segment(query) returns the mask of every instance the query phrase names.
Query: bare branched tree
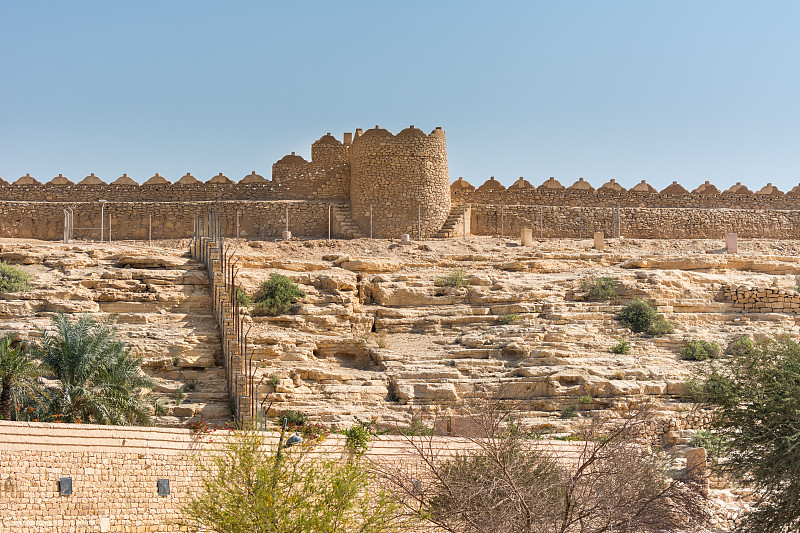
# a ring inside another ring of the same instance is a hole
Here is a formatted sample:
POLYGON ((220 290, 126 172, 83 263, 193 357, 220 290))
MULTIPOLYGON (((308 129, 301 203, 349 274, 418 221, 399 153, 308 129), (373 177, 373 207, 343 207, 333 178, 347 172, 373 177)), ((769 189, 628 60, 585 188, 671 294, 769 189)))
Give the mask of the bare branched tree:
POLYGON ((556 457, 542 441, 525 432, 513 418, 514 409, 500 401, 485 400, 473 410, 465 437, 456 440, 430 436, 407 438, 408 460, 403 463, 374 465, 385 485, 394 492, 409 512, 422 516, 441 530, 457 533, 664 533, 690 530, 705 520, 705 500, 702 484, 693 475, 669 476, 669 457, 646 446, 641 438, 652 417, 651 409, 645 407, 630 411, 615 419, 595 417, 581 422, 576 435, 581 439, 572 443, 566 456, 556 457))

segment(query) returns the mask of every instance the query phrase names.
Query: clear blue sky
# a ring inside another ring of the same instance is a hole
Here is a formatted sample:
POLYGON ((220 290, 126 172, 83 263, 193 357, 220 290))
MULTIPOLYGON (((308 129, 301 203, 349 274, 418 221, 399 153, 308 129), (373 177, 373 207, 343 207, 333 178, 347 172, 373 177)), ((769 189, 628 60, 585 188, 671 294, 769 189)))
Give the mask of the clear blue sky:
POLYGON ((628 188, 643 179, 660 189, 676 179, 690 190, 707 179, 723 188, 740 181, 755 189, 769 181, 786 190, 800 183, 800 1, 687 0, 471 2, 467 1, 215 2, 197 0, 73 1, 1 0, 0 5, 0 176, 11 182, 28 172, 44 182, 61 172, 76 182, 92 172, 109 182, 125 172, 141 182, 157 172, 174 181, 187 172, 204 181, 221 171, 237 181, 252 170, 269 177, 272 162, 293 150, 308 158, 311 143, 329 130, 335 135, 378 124, 394 132, 413 124, 427 131, 442 125, 447 135, 451 179, 463 176, 475 185, 493 175, 506 185, 523 175, 536 185, 552 175, 568 186, 581 175, 597 187, 612 177, 628 188))

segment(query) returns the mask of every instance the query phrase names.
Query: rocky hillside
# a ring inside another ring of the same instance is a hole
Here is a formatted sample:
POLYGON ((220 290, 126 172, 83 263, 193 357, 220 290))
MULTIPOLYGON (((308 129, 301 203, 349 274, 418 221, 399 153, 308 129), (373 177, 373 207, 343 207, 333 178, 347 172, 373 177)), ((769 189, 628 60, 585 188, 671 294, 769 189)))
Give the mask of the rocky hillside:
MULTIPOLYGON (((273 271, 287 275, 307 293, 291 314, 277 317, 250 317, 249 341, 256 363, 259 400, 273 415, 284 408, 304 411, 320 422, 343 426, 373 418, 384 424, 405 424, 415 415, 459 416, 463 401, 484 394, 517 400, 526 423, 568 432, 574 421, 564 413, 625 408, 646 398, 658 403, 667 442, 684 442, 699 419, 682 400, 684 384, 703 363, 682 361, 677 351, 690 339, 712 340, 724 347, 743 334, 799 332, 794 309, 771 304, 769 313, 730 301, 738 286, 754 287, 752 294, 795 293, 799 245, 793 241, 741 242, 739 254, 720 254, 718 241, 614 240, 602 251, 593 250, 589 240, 545 240, 527 249, 513 241, 487 237, 429 241, 406 246, 387 240, 256 242, 235 242, 239 283, 251 294, 273 271), (659 337, 631 333, 614 319, 617 313, 633 296, 649 300, 675 327, 675 333, 659 337), (580 284, 591 276, 616 278, 619 296, 609 301, 584 301, 580 284), (622 338, 631 344, 630 354, 614 354, 609 349, 622 338), (463 276, 464 286, 449 286, 447 277, 463 276)), ((7 240, 0 243, 0 259, 23 265, 35 275, 35 290, 20 294, 3 294, 0 303, 0 328, 33 338, 50 325, 48 316, 54 312, 87 313, 114 320, 122 335, 158 383, 160 424, 173 425, 198 416, 220 421, 230 417, 217 333, 204 269, 185 254, 185 242, 150 248, 133 244, 65 244, 7 240)))
POLYGON ((574 421, 562 416, 572 410, 624 409, 641 400, 653 400, 660 406, 663 423, 659 430, 668 443, 686 442, 690 429, 703 419, 682 401, 684 385, 702 363, 681 360, 678 351, 689 339, 716 341, 723 348, 740 335, 799 331, 794 313, 744 311, 726 300, 726 288, 738 285, 781 288, 794 292, 800 267, 796 242, 741 243, 738 255, 719 254, 720 243, 709 241, 614 241, 603 251, 592 250, 588 240, 547 240, 526 248, 496 237, 427 242, 406 247, 386 240, 257 242, 239 246, 240 283, 250 293, 274 271, 287 275, 307 293, 290 316, 252 318, 251 338, 257 359, 260 400, 271 407, 270 415, 287 408, 303 410, 322 422, 347 425, 355 419, 375 418, 386 424, 407 423, 413 415, 435 410, 441 415, 458 415, 460 402, 484 394, 517 400, 529 423, 566 431, 574 421), (634 296, 648 300, 676 327, 674 333, 660 337, 632 333, 614 319, 619 310, 634 296), (582 281, 592 276, 618 279, 618 297, 606 302, 583 301, 582 281), (630 343, 630 353, 622 356, 609 351, 621 338, 630 343), (466 286, 447 286, 446 277, 462 274, 466 286))
POLYGON ((55 313, 88 314, 100 319, 114 321, 121 337, 144 362, 144 370, 157 381, 156 422, 162 425, 178 425, 198 415, 219 423, 230 419, 224 372, 219 365, 220 344, 216 323, 210 310, 211 298, 204 266, 190 259, 183 250, 124 245, 77 244, 71 245, 28 241, 3 240, 0 244, 0 260, 21 265, 34 276, 34 289, 28 292, 0 294, 0 330, 17 332, 21 337, 34 340, 52 326, 50 316, 55 313))

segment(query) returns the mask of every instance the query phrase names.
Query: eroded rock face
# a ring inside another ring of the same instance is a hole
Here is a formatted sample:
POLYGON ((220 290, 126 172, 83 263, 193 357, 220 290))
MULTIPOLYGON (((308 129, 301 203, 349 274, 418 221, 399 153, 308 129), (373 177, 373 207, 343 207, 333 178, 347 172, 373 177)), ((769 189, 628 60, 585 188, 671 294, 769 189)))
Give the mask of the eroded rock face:
POLYGON ((437 411, 440 416, 459 416, 470 399, 488 394, 514 401, 526 423, 569 431, 575 421, 559 417, 563 409, 575 406, 579 417, 600 410, 623 410, 643 401, 656 402, 662 418, 654 433, 672 440, 703 421, 685 416, 684 383, 698 370, 698 363, 682 361, 677 352, 687 339, 714 340, 723 346, 742 334, 797 331, 794 316, 744 314, 724 298, 724 289, 734 283, 794 285, 794 243, 744 244, 736 257, 707 254, 719 245, 709 241, 610 241, 603 253, 591 249, 591 241, 543 240, 531 249, 514 246, 510 240, 475 238, 467 240, 433 241, 404 248, 383 240, 288 243, 268 243, 240 251, 245 267, 239 277, 250 292, 272 272, 281 272, 297 282, 307 294, 291 316, 252 318, 255 357, 259 362, 260 398, 268 398, 271 415, 288 408, 304 410, 323 423, 348 425, 356 419, 375 419, 386 424, 408 421, 412 414, 437 411), (615 320, 616 313, 633 297, 647 298, 677 328, 673 334, 657 338, 633 334, 615 320), (589 276, 611 276, 618 280, 618 299, 601 302, 584 301, 580 283, 589 276), (288 256, 296 263, 315 264, 313 271, 276 268, 288 256), (623 337, 632 345, 628 355, 611 354, 610 347, 623 337), (454 270, 462 270, 463 285, 449 286, 441 281, 454 270), (275 374, 281 383, 273 389, 261 377, 275 374))
POLYGON ((101 320, 111 320, 135 356, 142 359, 144 371, 157 381, 154 395, 159 407, 154 410, 156 424, 177 425, 200 416, 212 422, 226 422, 231 418, 226 389, 225 371, 220 367, 221 347, 216 324, 211 311, 211 298, 204 266, 194 261, 183 250, 125 245, 76 244, 72 245, 36 242, 22 243, 6 240, 0 242, 0 260, 26 265, 25 269, 34 275, 33 290, 23 293, 0 293, 0 328, 17 332, 20 337, 36 341, 40 331, 52 328, 52 313, 87 314, 101 320))

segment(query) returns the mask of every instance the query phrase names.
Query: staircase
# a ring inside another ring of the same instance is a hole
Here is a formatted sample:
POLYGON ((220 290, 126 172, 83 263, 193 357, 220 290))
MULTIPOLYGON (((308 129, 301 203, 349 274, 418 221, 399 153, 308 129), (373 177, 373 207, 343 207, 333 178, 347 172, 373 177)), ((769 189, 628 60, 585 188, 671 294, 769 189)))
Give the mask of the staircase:
POLYGON ((463 228, 461 231, 457 231, 456 227, 459 223, 463 224, 464 212, 464 205, 453 205, 447 218, 441 229, 432 238, 442 238, 440 239, 457 237, 463 235, 463 228))
POLYGON ((333 238, 340 239, 352 239, 361 238, 364 236, 354 222, 353 223, 351 208, 349 204, 342 205, 333 205, 333 238))

